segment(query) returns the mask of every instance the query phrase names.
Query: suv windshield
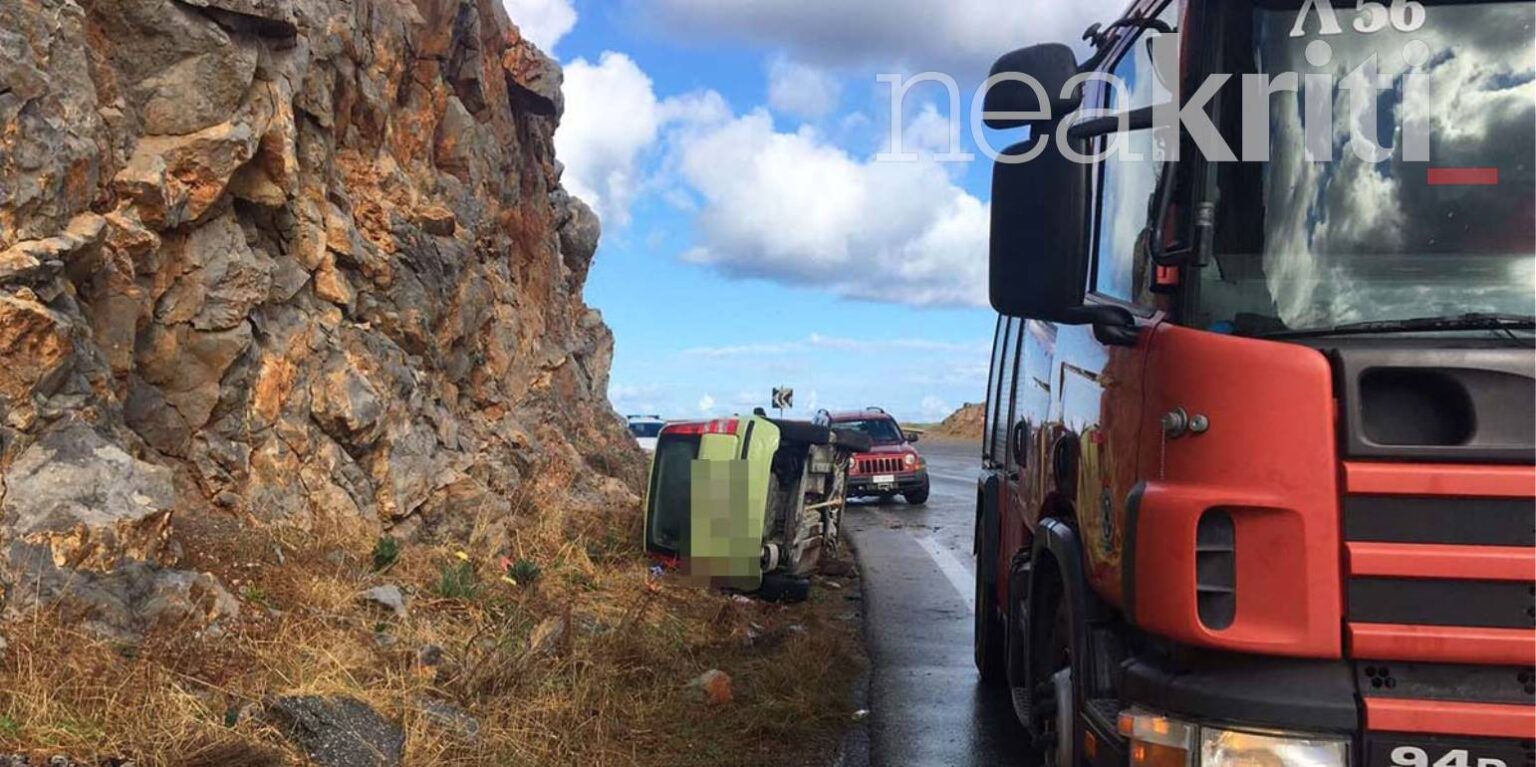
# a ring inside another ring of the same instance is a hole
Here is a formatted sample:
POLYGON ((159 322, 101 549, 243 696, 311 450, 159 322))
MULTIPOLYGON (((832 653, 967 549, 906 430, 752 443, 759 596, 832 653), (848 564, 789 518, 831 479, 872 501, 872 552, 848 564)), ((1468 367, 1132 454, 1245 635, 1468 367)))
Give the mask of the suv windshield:
POLYGON ((894 420, 887 418, 842 421, 832 423, 832 428, 862 432, 869 436, 874 444, 899 444, 905 441, 899 428, 894 420))
MULTIPOLYGON (((1231 332, 1262 333, 1323 328, 1342 324, 1476 313, 1532 315, 1536 283, 1536 51, 1536 4, 1529 2, 1425 3, 1406 1, 1349 3, 1259 1, 1231 6, 1227 71, 1264 74, 1272 79, 1290 71, 1300 75, 1300 89, 1269 95, 1267 162, 1227 162, 1218 167, 1219 219, 1213 259, 1201 272, 1194 325, 1231 332), (1368 84, 1372 66, 1379 75, 1375 90, 1368 84), (1332 161, 1313 159, 1332 150, 1332 161)), ((1222 109, 1223 134, 1237 137, 1263 125, 1244 125, 1240 107, 1222 109)))

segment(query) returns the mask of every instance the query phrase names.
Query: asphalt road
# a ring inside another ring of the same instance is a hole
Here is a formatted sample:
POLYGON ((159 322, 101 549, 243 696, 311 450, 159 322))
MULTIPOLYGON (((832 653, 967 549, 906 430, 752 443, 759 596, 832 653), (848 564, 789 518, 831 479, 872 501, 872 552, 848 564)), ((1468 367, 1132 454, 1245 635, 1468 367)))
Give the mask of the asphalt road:
POLYGON ((863 577, 866 640, 871 663, 868 700, 868 745, 848 754, 845 765, 904 766, 1025 765, 1025 749, 1006 694, 981 687, 972 658, 972 618, 975 562, 971 552, 979 445, 933 442, 917 445, 929 465, 933 491, 925 507, 911 507, 899 498, 883 506, 872 499, 851 505, 844 520, 856 548, 863 577))

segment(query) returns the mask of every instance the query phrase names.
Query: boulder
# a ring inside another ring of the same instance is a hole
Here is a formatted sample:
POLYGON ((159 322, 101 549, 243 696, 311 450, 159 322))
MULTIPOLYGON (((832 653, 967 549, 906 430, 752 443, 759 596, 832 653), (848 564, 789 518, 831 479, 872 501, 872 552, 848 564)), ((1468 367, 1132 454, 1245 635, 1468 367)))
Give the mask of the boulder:
POLYGON ((346 696, 293 696, 269 698, 264 702, 263 718, 306 753, 313 762, 321 767, 394 767, 400 764, 404 755, 405 734, 399 725, 386 719, 362 701, 346 696))
POLYGON ((104 572, 57 567, 49 548, 19 541, 12 543, 8 553, 10 568, 18 576, 9 593, 8 613, 46 604, 52 605, 96 635, 124 642, 138 641, 145 632, 165 626, 187 631, 200 631, 216 626, 220 620, 238 616, 240 603, 213 575, 162 567, 147 562, 129 561, 104 572))
POLYGON ((0 364, 0 406, 8 404, 13 407, 26 402, 35 394, 47 395, 57 388, 70 368, 75 348, 70 322, 66 317, 42 304, 35 296, 12 295, 0 292, 0 364))
POLYGON ((170 470, 136 459, 85 423, 73 423, 45 434, 22 453, 6 473, 4 503, 0 504, 7 533, 24 537, 45 533, 66 533, 80 526, 102 530, 141 521, 174 508, 175 491, 170 470))
POLYGON ((445 701, 423 698, 418 703, 418 710, 423 718, 430 726, 443 731, 461 740, 472 743, 477 740, 481 729, 481 724, 479 720, 461 707, 445 701))
POLYGON ((399 620, 408 617, 408 608, 406 598, 402 591, 398 586, 390 584, 370 588, 359 595, 359 600, 372 606, 390 613, 399 620))

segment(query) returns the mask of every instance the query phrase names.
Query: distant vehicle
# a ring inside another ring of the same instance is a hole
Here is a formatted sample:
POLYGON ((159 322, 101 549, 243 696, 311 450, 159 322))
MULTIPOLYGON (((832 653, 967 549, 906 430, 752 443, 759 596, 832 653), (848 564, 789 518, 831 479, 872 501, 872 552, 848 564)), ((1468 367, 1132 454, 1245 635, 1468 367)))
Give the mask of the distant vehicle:
POLYGON ((627 419, 629 429, 641 448, 647 452, 655 452, 658 438, 666 422, 657 415, 629 415, 627 419))
POLYGON ((918 433, 904 432, 896 420, 881 408, 871 407, 861 411, 823 413, 823 419, 834 429, 860 432, 870 438, 872 445, 868 451, 856 454, 849 472, 847 496, 852 497, 878 496, 885 502, 899 493, 910 505, 921 505, 927 502, 930 491, 930 482, 925 462, 912 444, 919 440, 918 433))
POLYGON ((799 601, 808 593, 809 579, 824 551, 835 551, 839 543, 846 474, 852 454, 870 449, 868 437, 806 422, 772 419, 760 416, 673 423, 662 429, 652 464, 646 497, 645 547, 654 556, 677 563, 688 577, 716 586, 756 593, 768 600, 799 601))

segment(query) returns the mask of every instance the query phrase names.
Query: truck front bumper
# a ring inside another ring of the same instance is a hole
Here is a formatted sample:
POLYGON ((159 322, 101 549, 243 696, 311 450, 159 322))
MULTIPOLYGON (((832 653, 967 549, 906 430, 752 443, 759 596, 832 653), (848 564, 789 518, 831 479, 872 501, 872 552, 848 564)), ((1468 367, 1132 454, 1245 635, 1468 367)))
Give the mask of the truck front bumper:
POLYGON ((929 485, 928 473, 925 468, 910 472, 902 472, 884 475, 870 474, 848 475, 846 496, 856 497, 897 494, 921 489, 929 485))

